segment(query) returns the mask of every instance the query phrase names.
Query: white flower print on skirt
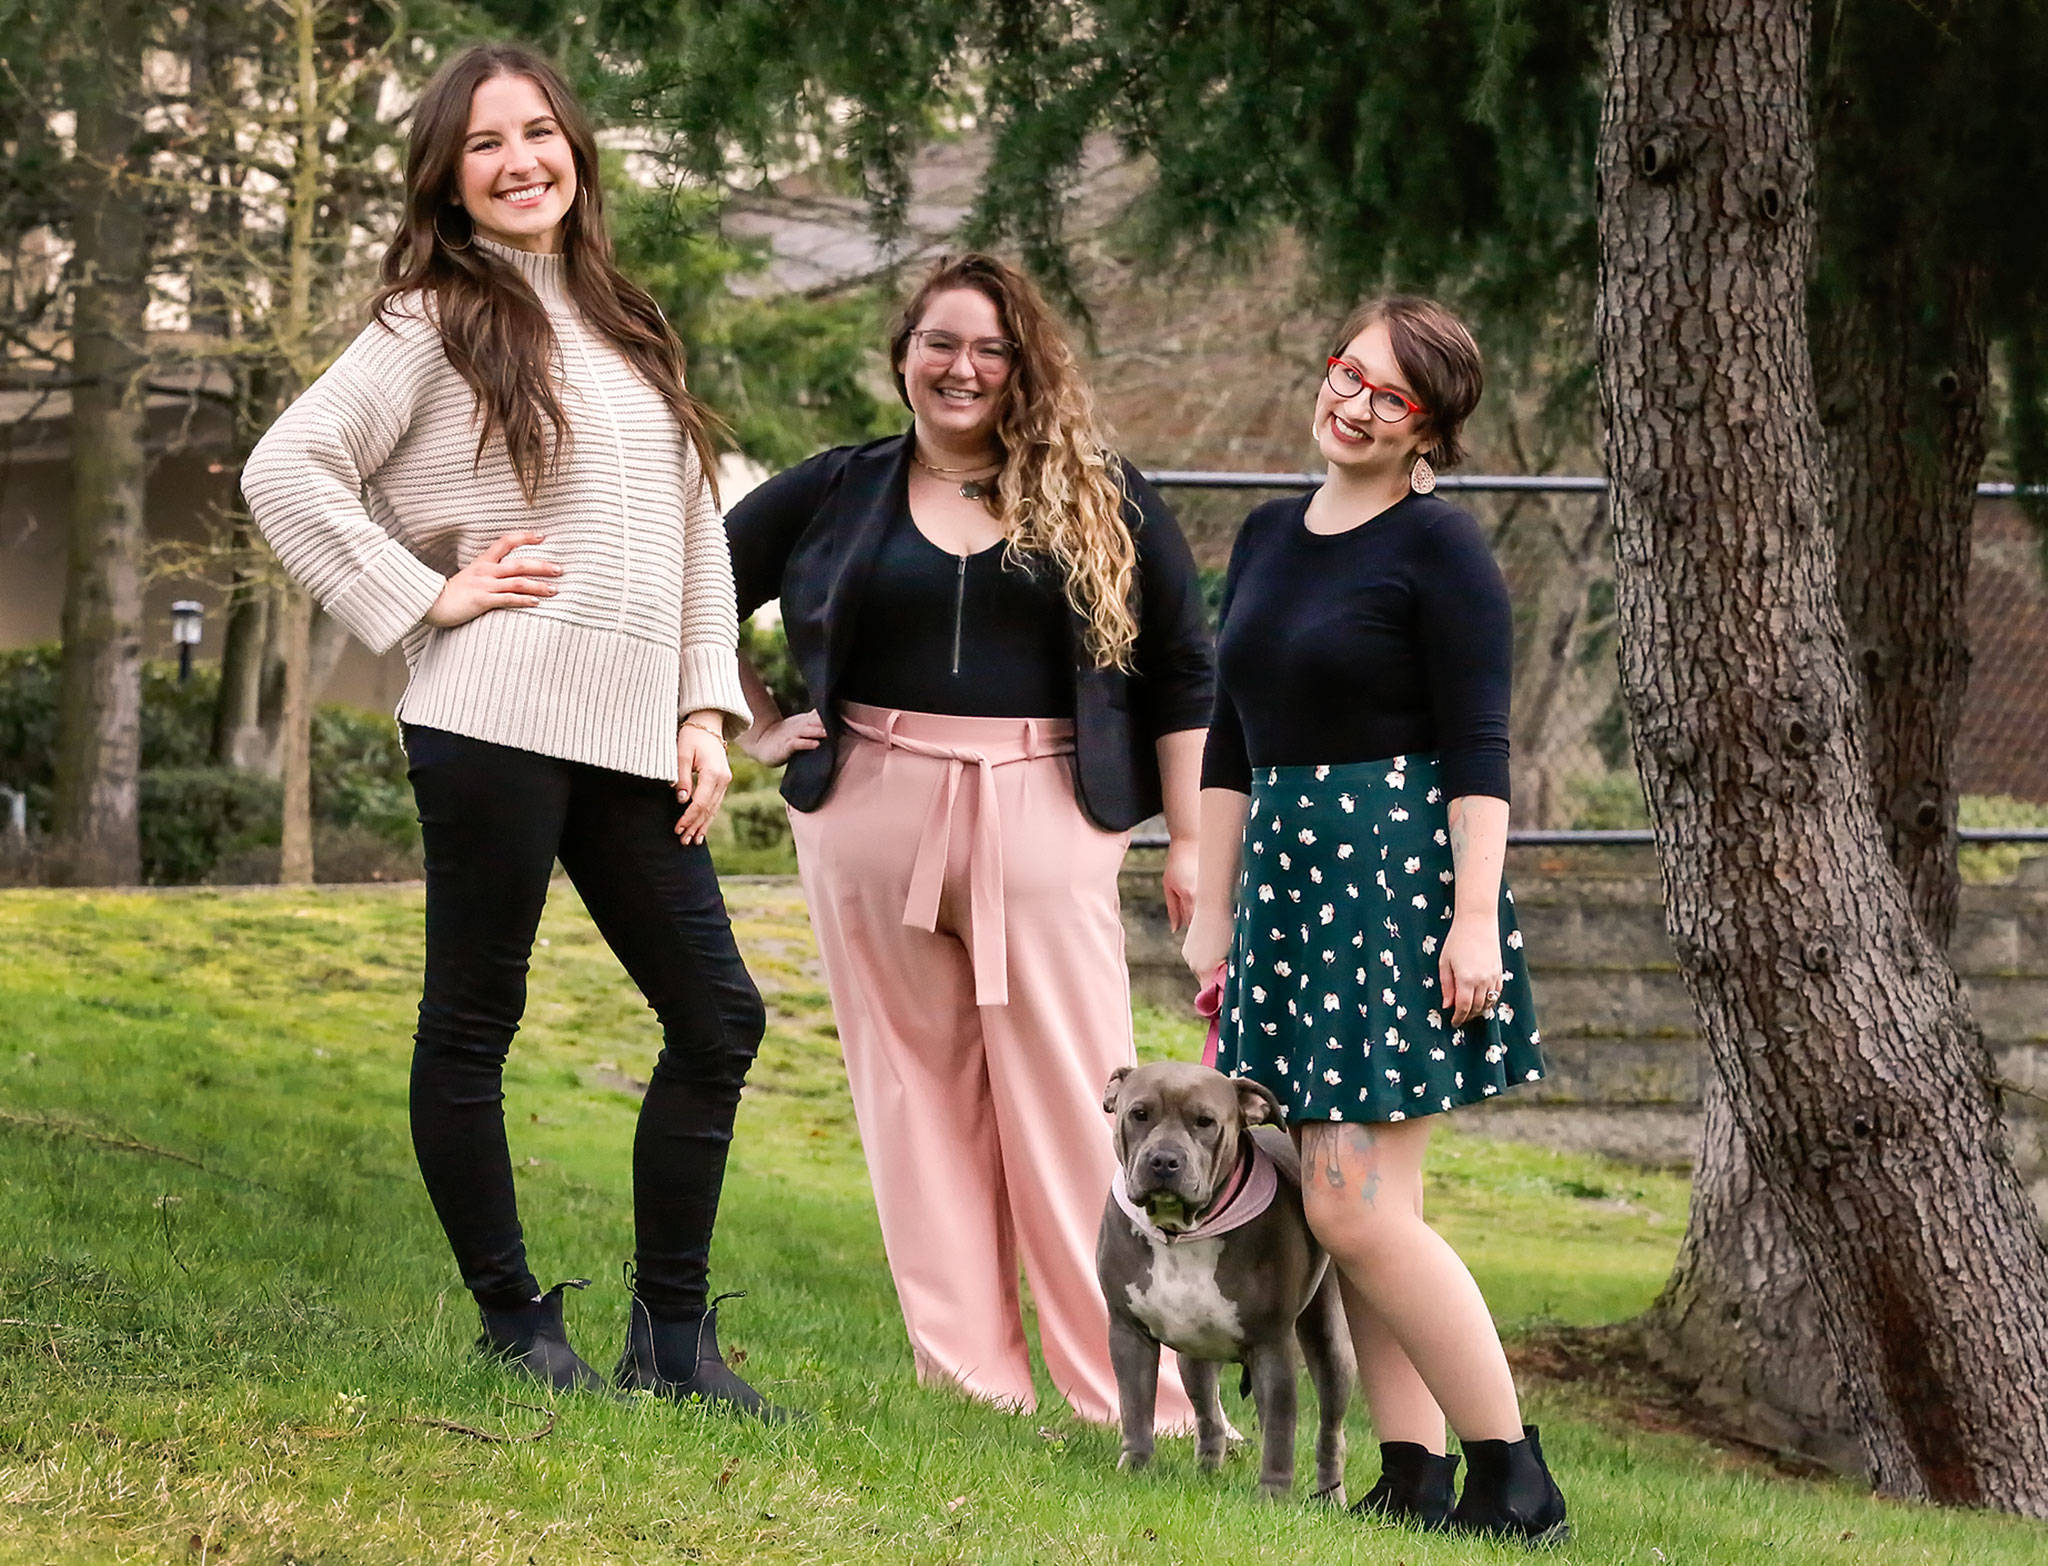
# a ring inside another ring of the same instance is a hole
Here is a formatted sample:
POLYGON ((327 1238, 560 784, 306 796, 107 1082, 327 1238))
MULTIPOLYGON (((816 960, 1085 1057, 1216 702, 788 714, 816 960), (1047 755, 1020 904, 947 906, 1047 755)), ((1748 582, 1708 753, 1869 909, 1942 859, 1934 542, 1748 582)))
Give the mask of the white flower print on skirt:
POLYGON ((1417 755, 1357 764, 1255 768, 1217 1063, 1220 1070, 1264 1082, 1288 1108, 1289 1120, 1380 1122, 1439 1113, 1542 1078, 1544 1069, 1523 940, 1505 887, 1498 907, 1505 981, 1500 1004, 1465 1028, 1455 1028, 1438 989, 1439 949, 1453 914, 1452 862, 1435 756, 1417 755), (1334 900, 1318 890, 1359 858, 1386 867, 1358 896, 1334 900), (1289 906, 1313 895, 1311 923, 1260 918, 1261 906, 1289 906), (1330 961, 1337 950, 1363 952, 1364 963, 1330 961))

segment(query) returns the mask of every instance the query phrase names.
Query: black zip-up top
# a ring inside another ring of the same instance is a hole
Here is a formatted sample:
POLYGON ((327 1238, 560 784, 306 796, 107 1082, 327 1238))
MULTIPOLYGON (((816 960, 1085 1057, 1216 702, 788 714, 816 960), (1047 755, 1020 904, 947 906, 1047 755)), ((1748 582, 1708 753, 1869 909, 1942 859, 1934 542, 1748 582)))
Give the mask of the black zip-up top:
POLYGON ((891 526, 877 555, 840 693, 845 700, 911 711, 977 716, 1072 718, 1075 685, 1069 661, 1068 605, 1055 566, 1041 559, 1012 562, 1001 543, 968 555, 948 552, 923 535, 906 509, 891 526))
MULTIPOLYGON (((781 791, 796 809, 815 809, 829 792, 842 752, 843 723, 838 710, 869 624, 866 609, 882 556, 898 520, 907 520, 910 440, 901 434, 861 446, 830 450, 778 475, 736 503, 726 517, 741 618, 778 596, 790 649, 828 731, 821 745, 791 757, 781 791)), ((1163 734, 1205 727, 1213 694, 1212 652, 1193 559, 1170 510, 1136 470, 1124 463, 1126 521, 1138 550, 1133 605, 1139 624, 1131 671, 1096 667, 1085 654, 1085 626, 1067 609, 1062 667, 1075 728, 1074 772, 1077 801, 1091 822, 1119 832, 1156 813, 1162 807, 1155 743, 1163 734)), ((974 561, 969 561, 966 635, 974 635, 974 561)), ((950 669, 951 600, 945 605, 945 658, 950 669)), ((942 571, 959 572, 939 551, 942 571)), ((987 563, 1000 570, 1000 550, 987 563)), ((963 639, 963 670, 970 645, 963 639)))

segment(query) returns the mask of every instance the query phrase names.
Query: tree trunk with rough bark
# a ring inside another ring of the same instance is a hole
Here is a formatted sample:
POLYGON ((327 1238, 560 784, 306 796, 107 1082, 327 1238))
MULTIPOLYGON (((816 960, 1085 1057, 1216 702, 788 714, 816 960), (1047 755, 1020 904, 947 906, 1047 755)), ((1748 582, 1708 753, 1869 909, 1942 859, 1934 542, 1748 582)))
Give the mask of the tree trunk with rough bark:
MULTIPOLYGON (((1817 326, 1814 359, 1835 490, 1838 589, 1868 726, 1873 808, 1916 915, 1931 940, 1944 948, 1953 930, 1959 886, 1955 856, 1956 792, 1950 781, 1968 665, 1965 595, 1975 483, 1983 461, 1988 379, 1984 339, 1974 308, 1979 279, 1952 273, 1939 290, 1943 308, 1930 320, 1910 305, 1909 260, 1895 252, 1855 297, 1833 299, 1817 326)), ((1819 1334, 1808 1281, 1782 1212, 1753 1170, 1721 1089, 1715 1082, 1706 1095, 1706 1127, 1694 1184, 1692 1222, 1669 1284, 1642 1324, 1644 1346, 1657 1364, 1754 1439, 1844 1468, 1862 1466, 1836 1363, 1819 1334)))
POLYGON ((1877 266, 1855 297, 1834 300, 1818 317, 1814 357, 1834 482, 1838 590, 1867 714, 1873 804, 1919 920, 1936 944, 1945 948, 1954 928, 1959 890, 1955 835, 1958 801, 1952 775, 1969 661, 1966 596, 1976 482, 1985 460, 1989 369, 1980 309, 1982 277, 1973 270, 1956 271, 1938 285, 1937 310, 1927 320, 1910 257, 1896 253, 1877 266))
POLYGON ((1719 1078, 1711 1075, 1705 1083, 1703 1137, 1694 1171, 1687 1227, 1670 1277, 1651 1309, 1633 1325, 1642 1349, 1658 1369, 1731 1428, 1769 1450, 1811 1458, 1841 1472, 1869 1475, 1864 1451, 1843 1393, 1841 1370, 1819 1315, 1808 1270, 1779 1204, 1754 1166, 1719 1078))
MULTIPOLYGON (((315 266, 315 221, 321 197, 322 105, 315 50, 318 0, 292 0, 296 51, 295 160, 287 259, 288 303, 281 335, 294 393, 311 381, 312 291, 315 266)), ((283 785, 281 883, 310 884, 314 875, 311 826, 310 729, 312 710, 312 601, 294 582, 279 585, 273 612, 281 624, 277 644, 284 668, 279 759, 283 785)))
POLYGON ((284 672, 282 709, 280 769, 283 785, 280 885, 309 885, 314 879, 310 789, 310 731, 312 695, 310 684, 312 599, 295 583, 285 582, 276 589, 275 614, 280 623, 279 641, 284 672))
MULTIPOLYGON (((203 238, 201 271, 195 282, 194 330, 232 348, 240 332, 226 265, 246 214, 237 184, 230 132, 232 72, 226 69, 237 37, 232 11, 220 0, 205 0, 193 8, 188 48, 194 114, 216 122, 208 126, 217 142, 227 142, 203 172, 204 205, 195 222, 203 238)), ((267 574, 260 568, 268 554, 247 517, 238 517, 228 529, 229 585, 224 597, 220 673, 208 754, 213 764, 260 771, 266 753, 260 706, 269 593, 267 574)), ((266 395, 269 378, 260 367, 247 368, 231 351, 227 364, 243 383, 233 409, 232 443, 237 470, 252 446, 256 428, 266 425, 276 411, 266 395)))
MULTIPOLYGON (((1954 75, 1972 40, 1947 39, 1935 104, 1917 106, 1920 126, 1898 124, 1896 99, 1864 75, 1871 57, 1888 69, 1906 43, 1897 15, 1861 14, 1834 36, 1815 73, 1832 87, 1820 117, 1824 163, 1841 171, 1820 221, 1831 255, 1813 299, 1813 361, 1834 489, 1837 585, 1867 723, 1872 805, 1921 926, 1943 948, 1953 932, 1959 887, 1955 850, 1958 797, 1951 778, 1968 670, 1966 598, 1975 484, 1985 458, 1989 387, 1980 267, 1929 254, 1936 217, 1900 210, 1899 191, 1938 207, 1948 171, 1963 160, 1943 131, 1944 109, 1969 82, 1954 75)), ((1748 1165, 1748 1152, 1717 1081, 1710 1083, 1689 1231, 1666 1291, 1641 1324, 1644 1345, 1655 1362, 1754 1439, 1848 1469, 1862 1463, 1839 1387, 1840 1371, 1818 1332, 1808 1279, 1781 1209, 1748 1165)))
POLYGON ((1919 922, 1871 812, 1862 696, 1848 656, 1806 319, 1813 166, 1806 101, 1810 8, 1796 0, 1615 0, 1599 156, 1601 277, 1596 321, 1612 480, 1623 686, 1665 880, 1667 927, 1732 1118, 1811 1278, 1814 1312, 1842 1370, 1841 1394, 1875 1485, 1890 1494, 2048 1514, 2048 1256, 2014 1168, 1978 1034, 1956 978, 1919 922))
MULTIPOLYGON (((233 571, 227 599, 218 688, 209 754, 214 764, 261 771, 267 748, 261 722, 263 664, 271 591, 268 583, 257 572, 238 566, 233 571)), ((231 532, 231 549, 238 558, 248 557, 260 546, 252 528, 241 522, 231 532)))
POLYGON ((76 244, 73 330, 72 487, 54 773, 52 879, 77 884, 126 884, 139 879, 138 790, 143 642, 141 567, 147 463, 143 359, 148 233, 139 184, 127 164, 141 129, 134 114, 140 82, 141 20, 136 0, 105 0, 93 20, 97 46, 81 78, 73 172, 72 230, 76 244))

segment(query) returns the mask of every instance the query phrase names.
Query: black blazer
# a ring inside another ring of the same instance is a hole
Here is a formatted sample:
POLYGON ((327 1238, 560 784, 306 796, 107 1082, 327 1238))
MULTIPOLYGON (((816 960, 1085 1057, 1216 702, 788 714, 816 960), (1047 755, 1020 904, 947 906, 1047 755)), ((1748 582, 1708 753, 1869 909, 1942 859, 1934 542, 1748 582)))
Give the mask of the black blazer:
MULTIPOLYGON (((782 795, 798 810, 814 810, 828 795, 842 752, 837 693, 875 556, 892 520, 906 508, 911 440, 901 435, 822 453, 774 477, 739 501, 726 517, 741 619, 778 596, 790 649, 828 732, 818 747, 792 755, 782 781, 782 795)), ((1126 462, 1124 515, 1138 546, 1135 606, 1139 622, 1132 673, 1094 667, 1085 655, 1084 626, 1078 614, 1069 618, 1075 669, 1076 748, 1073 765, 1078 803, 1091 821, 1105 830, 1122 831, 1160 811, 1162 794, 1154 743, 1163 734, 1207 726, 1213 694, 1213 656, 1193 558, 1175 519, 1155 490, 1126 462)))

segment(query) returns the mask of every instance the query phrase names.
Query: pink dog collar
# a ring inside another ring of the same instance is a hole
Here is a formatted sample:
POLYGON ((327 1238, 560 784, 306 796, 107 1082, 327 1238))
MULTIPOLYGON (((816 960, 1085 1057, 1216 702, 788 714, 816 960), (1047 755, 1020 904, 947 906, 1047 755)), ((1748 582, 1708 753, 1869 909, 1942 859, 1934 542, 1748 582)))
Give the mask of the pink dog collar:
POLYGON ((1121 1170, 1112 1184, 1112 1195, 1119 1208, 1143 1236, 1155 1242, 1170 1245, 1195 1240, 1214 1238, 1249 1223, 1269 1208, 1278 1190, 1278 1168, 1256 1139, 1246 1138, 1250 1149, 1250 1162, 1234 1192, 1206 1213, 1193 1227, 1175 1234, 1160 1229, 1129 1197, 1121 1170))

